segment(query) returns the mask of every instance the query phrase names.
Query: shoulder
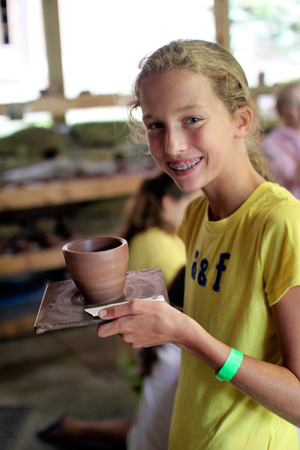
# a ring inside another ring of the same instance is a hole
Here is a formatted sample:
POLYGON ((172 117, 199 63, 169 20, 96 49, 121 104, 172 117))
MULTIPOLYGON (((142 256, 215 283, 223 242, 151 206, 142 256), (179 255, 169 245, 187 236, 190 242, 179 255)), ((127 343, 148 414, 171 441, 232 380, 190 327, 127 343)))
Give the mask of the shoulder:
POLYGON ((273 129, 267 134, 263 137, 263 141, 266 141, 275 139, 279 138, 283 138, 289 135, 290 133, 290 128, 287 127, 283 125, 273 129))
POLYGON ((275 183, 264 183, 263 189, 261 191, 254 208, 255 211, 254 216, 260 218, 262 222, 264 222, 266 229, 279 227, 281 225, 290 227, 295 226, 300 229, 299 225, 300 221, 300 201, 293 196, 289 191, 275 183))
POLYGON ((146 230, 138 233, 132 238, 130 242, 130 246, 136 246, 143 245, 143 246, 149 242, 157 240, 157 236, 160 236, 160 230, 157 228, 150 228, 146 230))
POLYGON ((300 137, 300 133, 292 128, 285 126, 280 127, 276 128, 269 132, 262 140, 262 149, 268 149, 270 145, 275 146, 285 147, 289 144, 291 145, 299 143, 300 137))
POLYGON ((167 233, 163 230, 157 227, 152 227, 150 228, 137 234, 133 239, 137 239, 148 240, 164 239, 167 235, 167 233))
POLYGON ((260 203, 265 206, 263 208, 273 214, 280 213, 284 210, 291 210, 295 212, 299 211, 300 205, 300 201, 291 193, 288 190, 276 183, 266 182, 263 187, 263 190, 260 197, 260 203))
POLYGON ((273 150, 278 148, 280 149, 284 143, 286 146, 286 141, 290 139, 289 130, 288 132, 287 127, 282 126, 277 128, 276 128, 271 131, 266 135, 262 138, 261 145, 263 152, 267 153, 270 152, 272 153, 273 150))
POLYGON ((131 246, 140 246, 143 251, 148 247, 151 251, 155 247, 164 245, 164 246, 168 244, 171 245, 179 240, 178 236, 170 234, 165 231, 161 229, 156 227, 152 227, 142 232, 137 234, 133 239, 132 237, 131 246))

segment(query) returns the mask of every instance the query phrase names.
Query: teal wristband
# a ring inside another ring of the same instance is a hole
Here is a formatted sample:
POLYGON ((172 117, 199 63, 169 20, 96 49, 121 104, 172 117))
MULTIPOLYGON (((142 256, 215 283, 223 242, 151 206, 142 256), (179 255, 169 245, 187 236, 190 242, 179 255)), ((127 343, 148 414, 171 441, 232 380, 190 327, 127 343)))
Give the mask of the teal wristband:
POLYGON ((236 373, 238 370, 242 362, 243 358, 243 354, 233 348, 232 347, 229 356, 224 364, 221 368, 216 374, 215 372, 215 377, 220 381, 230 381, 236 373))

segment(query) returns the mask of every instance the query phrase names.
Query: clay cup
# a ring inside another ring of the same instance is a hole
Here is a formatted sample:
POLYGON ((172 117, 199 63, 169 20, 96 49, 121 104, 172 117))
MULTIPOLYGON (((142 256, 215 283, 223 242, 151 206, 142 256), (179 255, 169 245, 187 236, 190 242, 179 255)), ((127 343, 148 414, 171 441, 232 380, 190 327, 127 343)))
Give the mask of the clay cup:
POLYGON ((104 304, 118 299, 123 296, 128 264, 128 244, 126 240, 120 237, 104 236, 102 237, 94 237, 81 239, 65 244, 62 249, 66 263, 66 265, 71 277, 87 303, 100 304, 104 304))

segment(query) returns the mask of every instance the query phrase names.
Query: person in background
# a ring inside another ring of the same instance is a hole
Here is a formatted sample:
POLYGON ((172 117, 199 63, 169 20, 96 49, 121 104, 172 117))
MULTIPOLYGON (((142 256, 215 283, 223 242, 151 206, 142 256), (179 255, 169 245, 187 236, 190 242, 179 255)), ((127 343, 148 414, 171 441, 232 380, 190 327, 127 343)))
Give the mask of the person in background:
POLYGON ((122 235, 127 241, 129 246, 129 258, 128 271, 161 267, 166 285, 168 290, 175 275, 181 267, 185 265, 185 247, 181 239, 177 236, 176 231, 180 224, 182 219, 184 210, 188 203, 193 198, 193 194, 187 194, 182 192, 170 177, 163 172, 157 177, 145 179, 142 184, 132 203, 127 210, 124 228, 122 235))
MULTIPOLYGON (((174 399, 180 368, 180 348, 172 344, 166 344, 161 346, 142 349, 135 353, 136 363, 143 380, 141 393, 139 397, 136 414, 133 421, 122 418, 115 418, 103 420, 87 421, 81 420, 68 416, 62 416, 52 424, 37 434, 44 441, 60 443, 81 443, 91 441, 109 441, 131 450, 166 450, 168 446, 168 437, 174 399)), ((183 299, 184 270, 186 259, 184 244, 176 234, 176 230, 182 220, 184 209, 195 195, 200 195, 201 191, 191 194, 182 192, 171 178, 166 174, 162 172, 158 176, 144 180, 135 196, 130 203, 126 212, 124 230, 122 235, 129 243, 129 263, 128 270, 150 269, 160 267, 163 273, 167 289, 170 293, 170 300, 182 307, 183 299)))
POLYGON ((187 256, 183 313, 165 302, 135 300, 117 307, 111 306, 99 311, 99 318, 109 321, 98 326, 98 338, 118 334, 134 348, 174 343, 182 349, 180 372, 170 429, 169 450, 238 450, 242 449, 277 450, 300 450, 296 427, 300 422, 300 202, 287 190, 275 183, 266 181, 265 168, 261 166, 259 120, 244 71, 231 53, 218 44, 199 40, 179 40, 163 46, 142 61, 135 83, 132 118, 137 107, 141 109, 149 151, 159 167, 172 177, 181 190, 189 192, 201 189, 205 193, 188 204, 178 233, 186 245, 187 256))
POLYGON ((283 124, 269 132, 262 140, 262 151, 269 160, 272 170, 277 181, 300 200, 300 81, 296 81, 285 85, 281 87, 277 94, 276 107, 277 112, 283 124))

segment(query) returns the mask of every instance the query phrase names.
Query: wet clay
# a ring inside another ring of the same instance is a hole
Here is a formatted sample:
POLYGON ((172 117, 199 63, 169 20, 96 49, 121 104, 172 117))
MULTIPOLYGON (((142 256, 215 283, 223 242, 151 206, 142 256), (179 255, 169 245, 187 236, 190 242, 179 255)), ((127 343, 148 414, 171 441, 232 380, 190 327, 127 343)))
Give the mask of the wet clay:
POLYGON ((72 279, 87 302, 92 303, 101 304, 104 302, 117 300, 123 296, 124 289, 128 264, 128 245, 126 240, 120 237, 105 236, 82 239, 68 243, 62 249, 68 270, 72 279))

